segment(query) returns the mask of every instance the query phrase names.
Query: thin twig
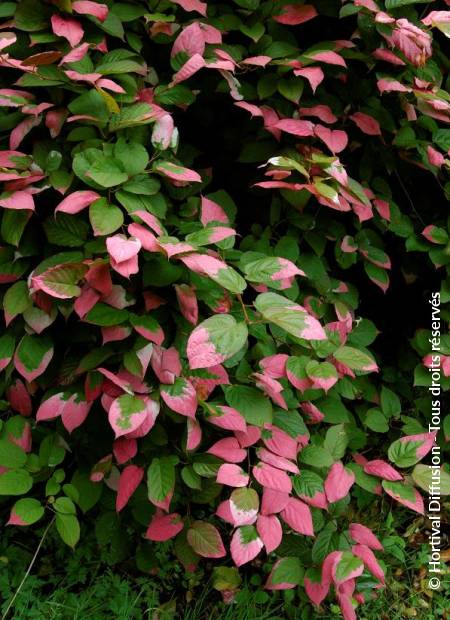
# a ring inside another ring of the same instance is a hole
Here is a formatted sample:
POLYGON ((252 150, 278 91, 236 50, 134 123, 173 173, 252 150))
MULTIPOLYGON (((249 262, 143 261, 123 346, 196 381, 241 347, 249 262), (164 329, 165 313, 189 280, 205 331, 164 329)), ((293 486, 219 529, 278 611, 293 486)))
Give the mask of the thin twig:
POLYGON ((418 212, 410 195, 402 180, 400 175, 396 169, 395 171, 395 176, 396 176, 401 187, 409 202, 411 207, 423 226, 425 226, 425 223, 422 218, 419 212, 418 212))
POLYGON ((237 297, 241 305, 243 312, 245 320, 245 321, 247 324, 251 323, 247 312, 246 307, 242 299, 242 298, 241 294, 237 294, 237 297))
POLYGON ((4 614, 2 617, 2 620, 6 620, 8 613, 12 608, 15 601, 23 586, 31 571, 38 556, 40 550, 43 544, 48 532, 53 524, 55 519, 54 516, 47 526, 44 532, 33 556, 25 574, 17 589, 8 605, 4 614))

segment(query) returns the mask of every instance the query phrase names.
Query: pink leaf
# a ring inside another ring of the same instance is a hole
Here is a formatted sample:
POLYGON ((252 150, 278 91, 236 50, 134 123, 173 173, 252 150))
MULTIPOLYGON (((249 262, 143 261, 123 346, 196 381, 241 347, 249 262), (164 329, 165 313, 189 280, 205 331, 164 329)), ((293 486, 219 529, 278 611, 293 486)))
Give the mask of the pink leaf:
POLYGON ((368 547, 372 549, 379 550, 383 550, 383 547, 376 536, 373 533, 371 529, 361 524, 355 523, 351 523, 349 527, 349 532, 350 536, 355 542, 368 547))
POLYGON ((121 86, 112 80, 106 78, 102 78, 97 80, 95 84, 96 88, 101 88, 105 90, 109 90, 116 93, 122 94, 126 93, 125 89, 121 86))
POLYGON ((143 479, 144 473, 144 469, 135 465, 128 465, 121 473, 119 478, 118 489, 116 500, 116 511, 119 512, 126 506, 129 500, 143 479))
POLYGON ((184 525, 181 517, 177 512, 165 515, 155 515, 149 525, 144 538, 157 542, 164 542, 176 536, 179 532, 183 530, 184 525))
POLYGON ((289 357, 287 354, 276 354, 264 358, 259 361, 260 366, 263 368, 265 374, 270 377, 277 379, 279 378, 286 377, 286 363, 289 357))
POLYGON ((238 463, 244 461, 247 457, 247 451, 240 447, 238 441, 234 438, 226 438, 220 440, 213 444, 207 452, 231 463, 238 463))
POLYGON ((169 178, 175 181, 196 182, 201 182, 201 178, 199 174, 192 170, 175 164, 171 162, 163 161, 165 162, 160 162, 155 166, 156 171, 169 178))
POLYGON ((194 388, 190 381, 181 377, 178 377, 171 386, 161 386, 161 397, 169 408, 178 413, 194 419, 197 408, 197 396, 194 388))
POLYGON ((392 78, 382 78, 377 81, 377 86, 380 92, 380 93, 389 92, 411 92, 411 88, 405 86, 398 81, 392 78))
POLYGON ((203 57, 199 54, 194 54, 181 68, 180 70, 175 73, 172 80, 173 84, 177 84, 184 81, 189 78, 207 65, 203 57))
POLYGON ((20 144, 25 137, 32 129, 40 124, 42 119, 40 116, 31 116, 26 118, 18 124, 15 127, 11 132, 10 136, 9 145, 11 150, 17 149, 20 144))
POLYGON ((131 259, 135 258, 141 248, 141 243, 138 239, 131 237, 132 238, 127 238, 123 235, 118 234, 107 238, 106 243, 107 249, 110 256, 117 264, 128 261, 131 259))
POLYGON ((290 498, 290 499, 286 506, 281 513, 281 516, 287 525, 297 532, 309 536, 313 536, 314 534, 311 511, 308 505, 296 498, 290 498))
POLYGON ((297 456, 297 441, 285 432, 274 425, 266 425, 263 436, 263 441, 267 448, 278 455, 289 459, 296 460, 297 456))
POLYGON ((314 6, 310 5, 296 4, 286 4, 281 7, 281 14, 275 15, 272 17, 276 22, 287 25, 299 25, 312 19, 318 15, 318 14, 314 6))
POLYGON ((357 544, 352 547, 352 552, 355 556, 360 558, 364 563, 369 572, 371 572, 374 577, 383 583, 384 583, 384 572, 377 560, 372 550, 367 546, 363 544, 357 544))
MULTIPOLYGON (((19 379, 15 379, 9 387, 6 394, 10 407, 24 417, 30 416, 33 410, 31 399, 25 384, 19 379)), ((3 370, 1 362, 0 364, 0 371, 3 370)))
POLYGON ((14 192, 6 198, 0 199, 0 206, 7 209, 23 210, 27 210, 34 211, 35 207, 33 197, 28 191, 18 191, 14 192))
POLYGON ((114 455, 118 464, 121 465, 125 463, 129 460, 133 458, 137 453, 137 443, 135 439, 130 439, 123 437, 119 437, 121 438, 115 440, 113 444, 113 449, 114 455))
POLYGON ((217 483, 233 487, 246 487, 249 481, 249 477, 242 468, 235 464, 224 463, 226 464, 221 465, 218 471, 216 479, 217 483))
POLYGON ((314 93, 324 78, 323 70, 319 67, 307 67, 294 70, 294 75, 304 77, 309 83, 313 92, 314 93))
POLYGON ((173 347, 168 349, 158 346, 154 346, 150 364, 153 371, 156 375, 161 383, 172 384, 175 382, 176 378, 180 376, 182 368, 178 351, 173 347))
POLYGON ((245 448, 254 445, 261 437, 261 428, 254 426, 248 426, 245 431, 236 431, 235 435, 238 440, 241 447, 245 448))
POLYGON ((194 11, 199 13, 204 16, 206 16, 207 8, 207 4, 198 0, 171 0, 173 3, 178 5, 188 12, 192 12, 194 11))
POLYGON ((196 450, 200 444, 202 439, 202 430, 200 425, 197 420, 192 418, 187 418, 187 431, 186 450, 196 450))
POLYGON ((330 503, 333 503, 338 501, 346 496, 353 485, 355 481, 355 477, 354 473, 346 469, 340 461, 333 464, 330 469, 324 483, 324 487, 327 498, 330 503))
POLYGON ((77 214, 95 201, 101 197, 97 192, 88 190, 73 192, 57 205, 55 212, 61 212, 71 214, 77 214))
POLYGON ((171 52, 172 57, 181 52, 184 52, 187 56, 191 57, 196 54, 203 56, 205 49, 205 41, 203 32, 198 22, 194 22, 183 29, 174 42, 171 52))
POLYGON ((289 492, 282 492, 278 491, 265 487, 263 491, 262 501, 261 508, 261 514, 267 515, 274 514, 281 512, 287 505, 290 499, 289 492))
POLYGON ((256 527, 259 535, 266 549, 267 553, 270 553, 276 549, 280 544, 282 540, 282 529, 280 521, 276 516, 272 515, 264 516, 266 515, 259 515, 257 520, 256 527))
POLYGON ((386 462, 380 459, 376 459, 368 462, 364 464, 364 472, 370 475, 379 477, 380 478, 391 481, 399 481, 403 479, 403 476, 393 467, 386 462))
POLYGON ((62 422, 67 431, 70 433, 81 425, 85 420, 93 403, 82 400, 78 400, 76 395, 72 395, 65 403, 61 415, 62 422))
POLYGON ((153 127, 151 138, 152 145, 159 150, 165 150, 169 148, 173 140, 175 128, 173 119, 170 114, 164 114, 160 119, 159 117, 153 127))
POLYGON ((90 44, 86 42, 73 49, 64 56, 61 60, 59 64, 77 62, 81 60, 85 57, 89 50, 90 44))
POLYGON ((132 213, 133 216, 137 216, 150 228, 158 235, 163 235, 164 231, 158 219, 152 214, 148 212, 139 210, 132 213))
POLYGON ((0 51, 15 43, 17 41, 17 37, 15 33, 11 32, 2 32, 4 33, 0 33, 0 51))
POLYGON ((41 404, 37 412, 36 417, 36 422, 53 419, 60 416, 64 408, 65 402, 66 402, 63 398, 63 393, 57 393, 46 400, 41 404))
POLYGON ((138 429, 147 417, 147 410, 146 403, 142 399, 126 394, 115 399, 109 409, 108 418, 117 438, 138 429))
POLYGON ((314 106, 304 108, 300 108, 299 112, 301 116, 310 116, 319 118, 322 121, 331 124, 337 122, 337 118, 334 114, 329 106, 323 104, 319 104, 314 106))
POLYGON ((319 606, 326 597, 329 590, 329 586, 314 582, 305 576, 304 581, 305 592, 310 600, 314 605, 319 606))
POLYGON ((198 321, 198 303, 194 288, 186 284, 180 284, 178 285, 174 285, 177 298, 181 313, 188 322, 194 325, 196 325, 198 321))
POLYGON ((52 31, 56 35, 67 39, 71 46, 74 47, 80 43, 84 35, 84 31, 79 22, 73 18, 67 17, 63 17, 57 14, 53 14, 51 18, 52 31))
POLYGON ((334 65, 341 66, 345 68, 347 66, 344 59, 340 55, 333 51, 324 51, 322 52, 316 52, 309 54, 309 58, 318 61, 328 64, 334 65))
POLYGON ((255 531, 255 535, 247 535, 248 529, 254 530, 253 526, 249 525, 247 526, 243 526, 239 528, 234 532, 230 545, 230 551, 233 560, 237 567, 249 562, 258 555, 263 546, 263 543, 255 531))
POLYGON ((127 230, 129 235, 139 240, 143 249, 149 252, 160 252, 160 248, 158 244, 157 240, 154 234, 139 223, 133 223, 129 224, 127 230))
POLYGON ((263 487, 286 493, 290 493, 292 489, 292 485, 290 477, 285 472, 265 463, 260 463, 253 467, 252 473, 255 478, 263 487))
POLYGON ((256 66, 260 66, 265 67, 272 59, 272 57, 263 55, 257 55, 259 56, 255 56, 249 57, 241 61, 241 64, 256 66))
MULTIPOLYGON (((411 486, 405 485, 408 490, 413 494, 413 500, 406 498, 402 497, 401 492, 384 485, 387 483, 383 483, 383 488, 386 493, 395 500, 401 504, 405 506, 418 513, 423 515, 425 511, 424 502, 422 497, 418 490, 411 486)), ((403 485, 400 482, 391 483, 389 484, 396 485, 403 485)))
POLYGON ((226 359, 226 355, 218 352, 213 342, 210 342, 210 333, 201 325, 193 330, 188 340, 187 347, 187 353, 190 369, 207 368, 221 363, 226 359))
POLYGON ((282 119, 277 122, 274 126, 279 129, 287 133, 300 137, 306 137, 314 135, 314 124, 309 121, 298 120, 294 119, 282 119))
POLYGON ((229 220, 225 212, 221 206, 215 202, 203 196, 201 198, 201 213, 200 220, 204 226, 211 222, 219 222, 227 224, 229 220))
POLYGON ((426 433, 402 437, 400 440, 401 443, 420 442, 421 444, 416 450, 416 456, 421 459, 425 457, 431 449, 435 443, 436 431, 431 433, 426 433))
POLYGON ((72 8, 76 13, 80 14, 84 14, 94 16, 102 22, 106 20, 109 10, 107 5, 91 1, 92 0, 77 0, 74 2, 72 2, 72 8))
POLYGON ((214 414, 211 411, 207 421, 216 426, 227 430, 238 431, 244 431, 247 429, 245 420, 241 414, 236 410, 227 406, 214 406, 214 414))
POLYGON ((339 130, 332 130, 328 128, 321 125, 316 125, 314 129, 314 134, 322 140, 333 153, 338 153, 344 150, 348 143, 348 137, 345 131, 339 130))
POLYGON ((381 135, 381 131, 379 123, 371 116, 367 114, 361 112, 357 112, 348 117, 353 120, 362 132, 368 135, 381 135))
POLYGON ((283 457, 274 454, 268 450, 264 448, 259 448, 257 451, 257 455, 260 460, 279 469, 283 471, 287 471, 291 473, 298 474, 299 470, 296 464, 283 457))

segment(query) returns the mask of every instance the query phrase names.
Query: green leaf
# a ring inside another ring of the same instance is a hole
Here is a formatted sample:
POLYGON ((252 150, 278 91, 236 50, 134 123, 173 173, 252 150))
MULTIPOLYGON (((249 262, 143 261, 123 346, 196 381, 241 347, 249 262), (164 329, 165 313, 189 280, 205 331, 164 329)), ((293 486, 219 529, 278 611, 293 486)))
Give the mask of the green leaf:
POLYGON ((22 495, 28 492, 31 488, 33 484, 32 478, 26 470, 22 469, 18 469, 14 470, 9 470, 1 474, 0 475, 0 495, 14 496, 18 495, 22 495))
POLYGON ((49 13, 48 7, 36 3, 32 0, 22 0, 17 6, 14 16, 14 21, 17 28, 27 32, 34 32, 47 28, 47 21, 49 13))
POLYGON ((59 534, 62 540, 70 547, 74 548, 79 540, 80 536, 80 526, 77 517, 72 514, 66 514, 58 513, 56 516, 56 527, 59 534))
POLYGON ((256 299, 254 303, 255 307, 263 316, 267 320, 282 328, 288 333, 298 338, 315 339, 320 340, 324 339, 325 334, 318 321, 307 313, 307 311, 288 299, 280 295, 273 293, 261 293, 256 299))
POLYGON ((248 424, 254 425, 262 427, 264 424, 272 422, 272 406, 270 401, 266 398, 255 388, 247 386, 235 385, 224 387, 225 398, 228 405, 238 410, 243 416, 248 424))
POLYGON ((49 242, 55 245, 69 247, 79 247, 85 244, 88 234, 89 228, 88 224, 75 216, 62 213, 58 213, 56 217, 52 217, 44 222, 43 227, 49 242))
POLYGON ((52 341, 47 336, 29 335, 25 335, 20 342, 15 354, 15 367, 29 382, 38 377, 44 372, 53 356, 53 350, 52 341))
POLYGON ((148 496, 151 501, 162 502, 174 488, 175 482, 175 467, 173 457, 162 457, 160 458, 154 458, 147 472, 147 476, 148 496))
POLYGON ((365 473, 362 466, 356 463, 348 463, 345 467, 355 474, 355 481, 357 485, 369 493, 376 494, 377 490, 380 485, 379 479, 375 477, 365 473))
POLYGON ((390 418, 390 417, 399 415, 401 412, 401 403, 399 397, 391 390, 387 387, 383 386, 381 390, 381 407, 382 411, 386 417, 390 418))
POLYGON ((423 443, 423 441, 402 441, 399 439, 390 444, 388 452, 388 459, 399 467, 409 467, 416 464, 422 457, 417 455, 417 451, 423 443))
POLYGON ((373 358, 368 353, 352 347, 346 346, 341 346, 333 354, 334 358, 338 361, 349 367, 350 369, 362 372, 369 372, 377 370, 377 366, 373 358))
POLYGON ((362 560, 360 558, 353 556, 353 554, 347 551, 344 551, 340 560, 336 567, 336 579, 340 581, 344 581, 355 571, 361 568, 363 564, 362 560))
POLYGON ((41 519, 44 514, 44 508, 38 500, 31 498, 24 498, 17 501, 13 506, 11 510, 11 516, 17 520, 21 521, 23 525, 31 525, 41 519))
POLYGON ((113 307, 99 301, 87 314, 84 321, 103 327, 114 326, 124 323, 129 317, 129 313, 124 309, 113 308, 113 307))
POLYGON ((5 439, 0 439, 0 466, 5 467, 9 469, 15 469, 23 467, 25 465, 27 458, 26 452, 19 446, 5 439))
POLYGON ((15 341, 14 337, 10 334, 4 333, 0 338, 0 362, 4 362, 11 359, 14 353, 15 347, 15 341))
POLYGON ((349 442, 349 438, 347 433, 346 428, 342 423, 329 428, 326 434, 324 442, 324 448, 337 460, 341 459, 345 454, 349 442))
POLYGON ((88 511, 95 506, 95 505, 99 500, 103 489, 103 485, 91 481, 88 474, 76 470, 71 482, 78 491, 79 495, 77 501, 77 503, 83 513, 88 511))
POLYGON ((322 478, 314 472, 302 468, 300 474, 294 476, 292 480, 294 490, 299 496, 314 497, 315 494, 324 491, 323 482, 322 478))
POLYGON ((334 462, 333 456, 329 451, 322 447, 318 446, 308 445, 301 451, 300 456, 300 460, 304 463, 308 465, 320 468, 321 467, 330 467, 334 462))
POLYGON ((386 433, 389 429, 389 425, 387 421, 386 417, 379 409, 375 408, 370 408, 366 413, 364 420, 367 427, 375 432, 386 433))
POLYGON ((62 496, 64 497, 58 497, 53 504, 53 508, 60 514, 65 514, 74 515, 76 514, 76 510, 74 502, 70 498, 62 496))
POLYGON ((90 205, 89 210, 89 217, 95 236, 101 236, 110 235, 122 226, 124 222, 123 212, 119 207, 109 204, 105 198, 101 198, 90 205))
POLYGON ((122 163, 117 159, 103 155, 100 155, 86 174, 95 182, 103 188, 108 188, 116 186, 127 181, 128 176, 122 163))
POLYGON ((187 541, 197 554, 203 557, 215 558, 222 557, 226 554, 218 531, 212 524, 198 520, 193 522, 187 533, 187 541))
POLYGON ((290 584, 300 585, 302 581, 303 571, 299 558, 295 557, 285 557, 280 559, 276 566, 274 568, 271 574, 271 584, 281 584, 285 583, 290 584))
POLYGON ((248 331, 246 324, 243 322, 237 322, 234 317, 228 314, 217 314, 199 324, 192 333, 188 341, 187 351, 190 367, 194 369, 206 367, 210 366, 208 356, 211 354, 217 357, 219 363, 229 359, 244 347, 247 343, 248 331), (199 345, 196 345, 197 335, 207 332, 208 340, 199 345), (208 352, 205 359, 205 348, 208 352))
POLYGON ((435 488, 439 488, 439 493, 443 496, 450 495, 450 474, 443 469, 432 467, 428 465, 416 464, 412 473, 412 477, 416 485, 428 493, 431 486, 435 485, 435 488))
POLYGON ((32 216, 32 212, 29 210, 20 210, 4 209, 0 230, 1 236, 5 242, 17 247, 19 244, 27 223, 32 216))
POLYGON ((30 295, 26 281, 20 280, 8 288, 3 298, 3 307, 5 311, 11 318, 23 313, 31 304, 30 295))
POLYGON ((329 522, 318 535, 314 543, 312 550, 312 559, 314 563, 319 564, 326 558, 329 553, 338 549, 339 542, 337 532, 337 528, 335 522, 329 522))
POLYGON ((149 155, 145 148, 142 144, 135 142, 127 142, 124 138, 120 138, 114 146, 114 156, 122 165, 124 170, 129 176, 133 176, 143 172, 145 169, 149 161, 149 155))
POLYGON ((385 6, 387 10, 391 10, 399 8, 405 6, 415 4, 427 3, 427 0, 385 0, 385 6))
POLYGON ((40 274, 37 279, 41 288, 49 295, 63 299, 79 296, 81 292, 81 288, 78 284, 88 270, 87 266, 81 263, 66 263, 51 268, 40 274))

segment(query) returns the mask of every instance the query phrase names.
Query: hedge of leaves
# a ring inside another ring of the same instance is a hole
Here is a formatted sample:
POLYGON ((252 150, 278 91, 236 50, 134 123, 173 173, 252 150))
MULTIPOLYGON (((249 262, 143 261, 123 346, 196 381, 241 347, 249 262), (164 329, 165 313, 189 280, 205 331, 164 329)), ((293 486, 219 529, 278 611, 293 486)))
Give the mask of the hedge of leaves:
MULTIPOLYGON (((0 65, 1 296, 5 328, 0 339, 1 394, 0 487, 2 514, 11 526, 42 528, 53 521, 64 543, 75 546, 84 530, 95 525, 100 544, 117 549, 128 539, 143 571, 163 541, 189 572, 206 558, 214 559, 218 587, 229 601, 240 584, 236 567, 270 567, 265 587, 270 590, 295 589, 315 605, 335 596, 346 619, 356 618, 355 608, 384 586, 386 562, 383 546, 365 521, 366 510, 384 498, 395 512, 409 510, 421 514, 432 471, 428 466, 431 448, 446 437, 430 429, 432 398, 428 390, 431 368, 444 390, 450 386, 450 339, 445 329, 450 318, 449 229, 446 206, 450 109, 445 42, 450 30, 450 14, 444 3, 409 0, 310 0, 310 4, 269 0, 158 0, 97 3, 90 0, 7 0, 1 4, 0 65), (357 311, 366 296, 389 291, 391 270, 397 283, 422 277, 425 318, 399 361, 385 360, 377 346, 378 326, 357 311)), ((449 473, 441 471, 443 493, 449 491, 449 473)))

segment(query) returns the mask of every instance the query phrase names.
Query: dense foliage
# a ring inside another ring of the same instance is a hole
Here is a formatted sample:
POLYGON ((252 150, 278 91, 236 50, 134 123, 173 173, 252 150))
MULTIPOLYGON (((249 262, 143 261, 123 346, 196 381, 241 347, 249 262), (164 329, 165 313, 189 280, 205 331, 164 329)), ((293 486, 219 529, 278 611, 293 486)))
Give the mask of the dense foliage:
MULTIPOLYGON (((98 544, 114 562, 134 556, 140 571, 154 570, 160 547, 189 572, 213 559, 215 587, 231 602, 246 571, 266 571, 266 590, 296 589, 299 597, 319 607, 329 593, 347 619, 355 618, 355 608, 382 589, 396 539, 380 540, 373 534, 379 502, 388 502, 394 513, 425 514, 423 496, 431 480, 430 451, 450 436, 449 416, 439 434, 429 427, 439 408, 440 394, 428 392, 431 375, 444 391, 450 386, 450 337, 446 332, 450 294, 450 248, 446 198, 449 194, 450 100, 445 41, 450 31, 450 11, 438 2, 423 4, 410 0, 311 0, 310 4, 264 0, 209 1, 158 0, 97 3, 89 0, 25 0, 1 3, 0 64, 1 297, 5 327, 0 338, 1 395, 0 484, 2 516, 13 527, 41 531, 52 526, 71 548, 94 526, 98 544)), ((442 493, 449 493, 449 473, 441 470, 442 493)))

